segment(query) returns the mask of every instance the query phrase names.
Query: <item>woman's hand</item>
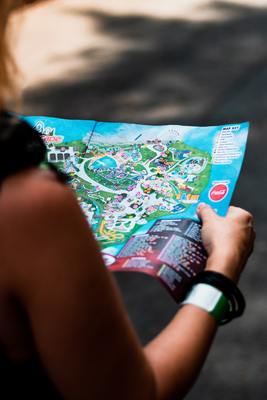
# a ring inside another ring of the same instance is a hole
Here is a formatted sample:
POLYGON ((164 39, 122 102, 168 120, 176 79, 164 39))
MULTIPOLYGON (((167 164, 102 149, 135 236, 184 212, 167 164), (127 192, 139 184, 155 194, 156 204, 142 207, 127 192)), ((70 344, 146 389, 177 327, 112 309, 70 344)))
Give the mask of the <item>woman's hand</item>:
POLYGON ((202 231, 202 236, 203 244, 208 254, 206 270, 211 270, 219 272, 236 282, 237 282, 242 271, 253 249, 253 245, 255 237, 255 232, 253 228, 253 218, 251 214, 243 209, 230 206, 226 217, 219 217, 209 205, 201 203, 198 208, 197 213, 203 224, 202 231))

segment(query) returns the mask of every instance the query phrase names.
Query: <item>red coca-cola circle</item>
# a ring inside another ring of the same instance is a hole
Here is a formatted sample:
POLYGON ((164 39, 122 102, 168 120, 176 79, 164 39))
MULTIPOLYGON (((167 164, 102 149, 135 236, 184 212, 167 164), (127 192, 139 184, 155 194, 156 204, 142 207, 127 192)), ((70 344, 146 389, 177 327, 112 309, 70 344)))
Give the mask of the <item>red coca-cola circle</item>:
POLYGON ((227 185, 225 184, 216 184, 210 189, 209 193, 209 197, 211 201, 216 202, 222 201, 226 196, 228 192, 229 189, 227 185))

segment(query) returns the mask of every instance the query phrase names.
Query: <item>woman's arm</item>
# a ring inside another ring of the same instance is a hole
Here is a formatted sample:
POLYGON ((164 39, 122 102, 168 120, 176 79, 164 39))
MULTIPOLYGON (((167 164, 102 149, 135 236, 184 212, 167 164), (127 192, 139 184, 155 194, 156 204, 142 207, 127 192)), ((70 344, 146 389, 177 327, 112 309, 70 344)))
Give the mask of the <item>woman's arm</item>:
MULTIPOLYGON (((181 399, 191 387, 203 364, 215 334, 217 326, 213 317, 203 310, 193 305, 185 305, 176 315, 169 325, 146 347, 145 352, 152 366, 156 378, 158 399, 181 399)), ((198 213, 203 222, 202 235, 204 245, 209 255, 206 270, 212 270, 223 274, 235 282, 237 282, 248 257, 251 253, 255 235, 252 225, 252 216, 244 210, 231 206, 225 219, 218 216, 207 204, 200 204, 198 213)))
POLYGON ((154 372, 156 378, 157 392, 157 399, 164 400, 169 400, 173 399, 177 400, 182 399, 192 386, 204 362, 217 329, 215 319, 205 311, 193 305, 184 305, 165 329, 151 342, 145 347, 145 352, 154 372))
MULTIPOLYGON (((50 377, 65 399, 73 400, 94 399, 125 399, 164 400, 183 397, 192 384, 205 358, 216 329, 215 323, 211 316, 194 306, 188 305, 183 307, 164 331, 143 350, 128 318, 118 290, 111 275, 104 266, 98 247, 73 194, 70 190, 50 179, 41 179, 30 171, 10 178, 5 183, 0 204, 0 211, 3 216, 1 226, 1 245, 11 292, 20 300, 28 316, 36 348, 50 377), (16 251, 10 254, 10 249, 14 247, 16 243, 16 251)), ((240 242, 237 252, 243 251, 244 243, 251 243, 247 234, 235 240, 235 247, 240 242)), ((240 214, 235 221, 238 226, 236 234, 249 224, 244 223, 244 212, 240 214)), ((213 233, 219 232, 220 226, 224 219, 219 219, 215 225, 213 233)), ((227 265, 227 270, 240 270, 240 265, 227 265)), ((208 224, 211 218, 207 216, 203 227, 208 224)), ((233 219, 230 214, 227 225, 233 219)), ((247 253, 241 259, 247 258, 247 253)), ((204 217, 203 211, 199 216, 204 217)))

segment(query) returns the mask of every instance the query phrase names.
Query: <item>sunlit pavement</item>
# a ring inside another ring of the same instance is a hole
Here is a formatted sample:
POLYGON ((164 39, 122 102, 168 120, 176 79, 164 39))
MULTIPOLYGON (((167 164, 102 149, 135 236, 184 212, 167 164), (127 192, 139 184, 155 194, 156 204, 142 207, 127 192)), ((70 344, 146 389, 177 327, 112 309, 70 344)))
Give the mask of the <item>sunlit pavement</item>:
MULTIPOLYGON (((267 62, 267 1, 258 1, 146 0, 118 1, 84 0, 61 0, 44 3, 30 9, 18 18, 14 16, 16 53, 22 72, 20 84, 24 87, 22 112, 29 114, 39 114, 73 118, 86 118, 102 120, 116 120, 146 123, 174 123, 202 125, 248 120, 252 122, 245 163, 233 202, 254 212, 258 236, 255 251, 241 282, 241 286, 247 298, 247 311, 243 318, 221 329, 200 379, 187 399, 248 400, 261 400, 267 398, 267 353, 266 349, 267 325, 265 318, 267 311, 266 271, 267 249, 266 235, 267 213, 266 197, 267 193, 266 163, 267 133, 267 62)), ((163 288, 156 282, 140 274, 125 274, 118 277, 128 309, 142 340, 147 341, 165 325, 177 308, 163 288)))

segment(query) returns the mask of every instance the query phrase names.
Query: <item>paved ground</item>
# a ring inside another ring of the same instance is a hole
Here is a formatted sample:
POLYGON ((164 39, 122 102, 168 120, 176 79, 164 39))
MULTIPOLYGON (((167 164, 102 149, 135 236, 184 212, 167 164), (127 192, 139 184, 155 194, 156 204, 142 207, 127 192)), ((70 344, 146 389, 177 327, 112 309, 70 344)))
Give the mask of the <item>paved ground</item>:
MULTIPOLYGON (((212 124, 248 120, 252 123, 245 164, 233 202, 254 212, 258 234, 255 251, 242 280, 241 285, 248 302, 246 314, 241 320, 221 329, 199 380, 187 400, 205 399, 260 400, 267 398, 267 290, 267 243, 266 239, 267 213, 267 164, 266 159, 267 137, 267 51, 266 47, 267 29, 267 1, 245 1, 164 0, 133 0, 125 2, 117 0, 63 0, 42 5, 27 13, 18 24, 16 36, 20 38, 17 52, 19 61, 24 73, 22 81, 24 88, 23 112, 30 114, 42 114, 66 117, 149 123, 212 124)), ((143 275, 127 274, 118 278, 131 316, 143 342, 148 340, 163 327, 175 312, 176 306, 158 283, 143 275)))

